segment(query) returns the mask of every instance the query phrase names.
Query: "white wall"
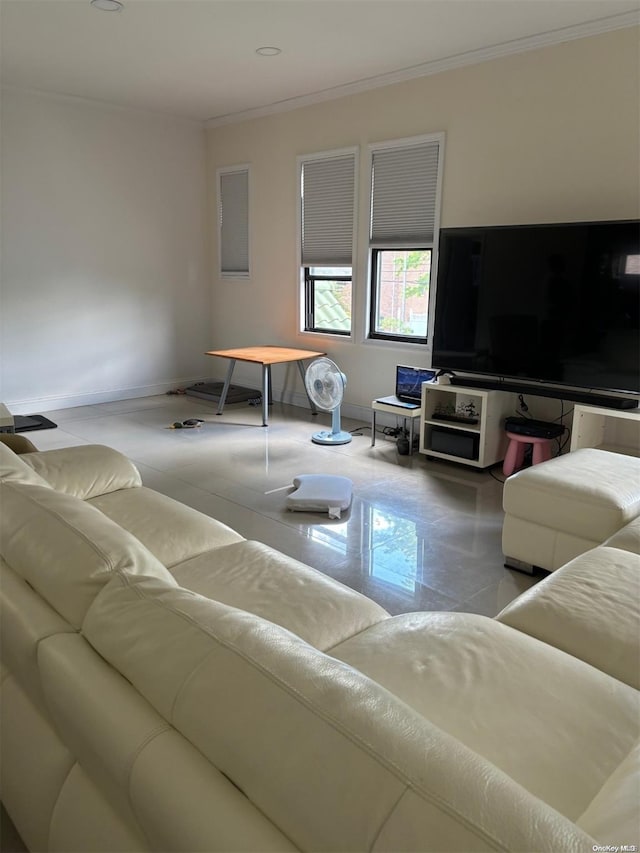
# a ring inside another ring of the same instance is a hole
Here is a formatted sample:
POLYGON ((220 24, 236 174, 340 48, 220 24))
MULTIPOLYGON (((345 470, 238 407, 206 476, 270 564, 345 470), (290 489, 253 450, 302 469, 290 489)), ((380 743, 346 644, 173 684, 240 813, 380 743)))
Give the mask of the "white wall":
POLYGON ((210 360, 202 353, 211 347, 210 330, 211 299, 206 238, 206 163, 204 129, 198 124, 122 110, 87 101, 5 89, 3 93, 1 133, 2 223, 2 288, 0 294, 0 397, 15 414, 161 392, 207 375, 210 360))
MULTIPOLYGON (((117 109, 88 101, 7 90, 3 94, 1 122, 2 236, 0 308, 0 398, 17 414, 164 391, 207 376, 223 376, 227 363, 203 356, 206 349, 267 343, 328 350, 348 374, 347 405, 365 411, 373 398, 391 390, 395 363, 429 364, 426 348, 365 342, 366 221, 361 221, 356 278, 356 333, 351 343, 297 333, 296 155, 355 145, 435 131, 446 131, 442 225, 457 225, 638 217, 640 102, 638 30, 628 29, 431 76, 286 113, 206 131, 196 124, 117 109), (207 197, 215 204, 215 168, 247 162, 252 163, 252 281, 218 280, 215 218, 206 216, 207 197)), ((274 368, 275 392, 302 399, 300 379, 294 366, 274 368)), ((257 370, 239 365, 233 380, 257 387, 257 370)), ((366 157, 361 160, 360 204, 366 203, 366 157)))
MULTIPOLYGON (((633 218, 640 216, 639 189, 640 78, 637 29, 627 29, 455 70, 277 115, 208 130, 209 192, 214 201, 216 167, 252 163, 252 279, 249 283, 218 280, 217 248, 213 234, 214 308, 212 345, 218 348, 259 344, 285 345, 327 350, 348 374, 345 412, 368 408, 372 399, 392 391, 395 363, 430 364, 427 348, 366 342, 364 325, 367 266, 367 221, 362 215, 358 235, 358 258, 354 273, 357 294, 354 340, 347 342, 299 333, 296 305, 299 276, 296 243, 296 155, 355 145, 365 152, 368 143, 437 131, 446 132, 442 226, 633 218)), ((302 392, 296 372, 274 368, 276 395, 286 376, 285 396, 302 392)), ((361 157, 360 207, 366 209, 367 161, 361 157)), ((256 382, 252 368, 238 366, 235 381, 256 382)))

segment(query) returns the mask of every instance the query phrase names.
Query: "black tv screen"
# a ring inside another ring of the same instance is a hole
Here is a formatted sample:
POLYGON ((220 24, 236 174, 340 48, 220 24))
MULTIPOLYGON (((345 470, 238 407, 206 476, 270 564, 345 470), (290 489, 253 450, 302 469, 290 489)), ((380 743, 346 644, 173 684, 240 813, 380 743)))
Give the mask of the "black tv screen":
POLYGON ((636 220, 576 223, 441 229, 439 245, 432 366, 438 369, 592 389, 638 393, 640 387, 640 222, 636 220))

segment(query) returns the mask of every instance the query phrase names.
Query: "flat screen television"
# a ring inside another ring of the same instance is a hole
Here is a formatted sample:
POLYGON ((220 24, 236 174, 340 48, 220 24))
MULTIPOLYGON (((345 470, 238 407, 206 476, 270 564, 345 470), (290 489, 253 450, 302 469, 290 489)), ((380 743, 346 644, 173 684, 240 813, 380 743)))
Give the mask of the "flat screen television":
POLYGON ((595 391, 638 394, 640 390, 640 221, 636 220, 441 229, 439 243, 432 359, 432 368, 479 377, 475 384, 502 388, 506 380, 536 385, 530 393, 585 400, 595 391))

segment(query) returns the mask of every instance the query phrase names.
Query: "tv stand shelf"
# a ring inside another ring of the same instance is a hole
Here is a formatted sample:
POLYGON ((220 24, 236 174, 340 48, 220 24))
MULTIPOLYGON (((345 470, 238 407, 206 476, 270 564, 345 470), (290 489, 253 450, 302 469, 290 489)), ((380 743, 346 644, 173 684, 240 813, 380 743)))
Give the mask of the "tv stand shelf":
POLYGON ((504 422, 506 416, 513 413, 516 407, 516 398, 514 394, 498 391, 465 387, 458 385, 423 383, 422 390, 420 452, 429 457, 451 461, 481 469, 489 467, 503 460, 507 444, 504 422), (467 421, 458 410, 466 408, 472 410, 467 421))
POLYGON ((572 435, 570 451, 585 447, 597 448, 639 457, 640 453, 640 409, 622 411, 593 406, 575 405, 573 414, 572 435))

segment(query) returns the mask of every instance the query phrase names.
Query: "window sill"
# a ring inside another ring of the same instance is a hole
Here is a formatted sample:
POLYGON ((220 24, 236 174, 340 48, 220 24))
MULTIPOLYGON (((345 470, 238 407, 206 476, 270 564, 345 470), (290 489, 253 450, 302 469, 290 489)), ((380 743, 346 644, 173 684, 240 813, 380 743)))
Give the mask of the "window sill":
POLYGON ((349 335, 341 334, 334 334, 327 332, 318 332, 306 330, 299 330, 297 333, 297 337, 302 338, 310 338, 314 340, 326 339, 326 340, 334 342, 354 343, 354 336, 352 331, 349 335))
POLYGON ((418 343, 403 341, 394 341, 385 339, 371 338, 367 337, 361 341, 361 345, 389 349, 391 348, 406 351, 419 353, 424 356, 426 354, 431 358, 432 348, 431 343, 418 343))

